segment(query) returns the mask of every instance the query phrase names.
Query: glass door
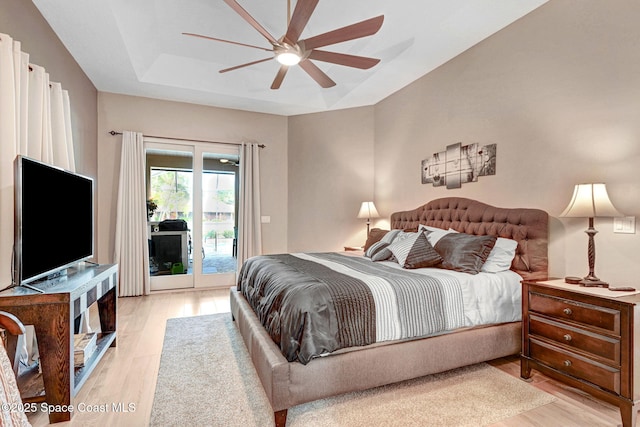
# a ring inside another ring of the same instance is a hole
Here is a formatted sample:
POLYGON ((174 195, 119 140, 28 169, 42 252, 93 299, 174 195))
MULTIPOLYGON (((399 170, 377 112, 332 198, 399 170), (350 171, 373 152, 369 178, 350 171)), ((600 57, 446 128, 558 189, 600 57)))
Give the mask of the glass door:
POLYGON ((193 179, 193 149, 189 147, 163 144, 160 146, 147 144, 146 158, 147 170, 148 218, 148 237, 150 262, 151 290, 177 289, 194 287, 194 279, 192 265, 192 255, 193 203, 194 186, 193 179))
POLYGON ((236 146, 219 146, 213 151, 208 147, 196 147, 196 156, 198 160, 197 172, 199 176, 198 185, 199 203, 196 204, 200 219, 197 226, 194 226, 195 234, 200 237, 194 246, 194 250, 199 254, 198 260, 194 259, 194 270, 196 274, 196 287, 229 287, 235 284, 237 264, 237 203, 239 187, 238 180, 238 150, 236 146))
POLYGON ((149 237, 151 290, 209 287, 229 287, 235 285, 237 262, 237 204, 239 188, 238 175, 239 148, 234 145, 190 142, 168 143, 144 140, 147 151, 147 185, 148 199, 152 201, 155 208, 149 217, 149 237))

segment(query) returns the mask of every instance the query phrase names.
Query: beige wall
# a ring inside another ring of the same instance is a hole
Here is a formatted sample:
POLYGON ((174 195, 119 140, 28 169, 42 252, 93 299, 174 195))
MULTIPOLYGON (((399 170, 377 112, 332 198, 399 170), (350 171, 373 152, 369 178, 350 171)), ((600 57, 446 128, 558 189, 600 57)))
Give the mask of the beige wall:
POLYGON ((225 142, 258 142, 267 146, 261 150, 261 195, 262 215, 271 216, 271 222, 262 226, 263 236, 263 249, 264 253, 286 252, 287 220, 287 117, 255 113, 121 95, 101 92, 98 97, 98 200, 98 234, 106 237, 100 240, 98 250, 99 262, 111 262, 113 258, 118 177, 121 136, 111 136, 107 132, 127 130, 142 132, 147 135, 225 142))
MULTIPOLYGON (((97 90, 59 39, 31 1, 19 0, 1 0, 0 5, 0 33, 7 34, 20 43, 22 51, 29 54, 29 61, 45 68, 52 81, 61 83, 63 89, 68 91, 70 99, 71 126, 76 167, 78 172, 95 178, 97 173, 96 143, 97 109, 97 90)), ((10 284, 9 275, 4 273, 7 266, 11 265, 9 259, 3 259, 0 270, 3 274, 0 278, 0 285, 10 284)), ((12 236, 1 235, 1 239, 12 239, 12 236)), ((43 227, 46 227, 46 217, 43 217, 43 227)))
POLYGON ((374 137, 373 106, 330 112, 289 117, 289 162, 288 166, 289 202, 288 250, 292 252, 303 251, 323 251, 342 250, 344 245, 362 245, 366 237, 366 220, 356 220, 361 201, 373 200, 373 147, 374 137))
POLYGON ((0 4, 0 33, 5 33, 21 43, 21 49, 29 55, 30 62, 44 67, 49 74, 51 81, 60 82, 63 88, 69 92, 71 107, 71 115, 72 131, 74 142, 74 150, 78 172, 96 178, 97 168, 96 152, 97 100, 97 90, 55 34, 51 28, 31 1, 19 0, 3 0, 0 4))
MULTIPOLYGON (((640 162, 640 93, 640 27, 636 26, 640 4, 632 0, 618 0, 614 2, 554 0, 400 91, 372 107, 289 117, 289 250, 334 250, 344 244, 357 245, 364 240, 363 221, 355 218, 356 207, 371 194, 368 178, 373 176, 375 204, 383 217, 374 224, 388 226, 387 217, 394 211, 414 208, 434 198, 455 196, 474 198, 502 207, 536 207, 550 213, 550 267, 552 276, 587 274, 587 219, 561 219, 557 217, 567 205, 576 182, 606 182, 613 202, 623 214, 637 217, 640 213, 640 176, 635 170, 640 162), (420 161, 456 142, 497 144, 497 173, 453 190, 421 184, 420 161), (366 153, 373 137, 374 167, 366 153)), ((596 220, 597 275, 618 285, 635 285, 634 279, 640 272, 636 254, 640 252, 639 234, 613 234, 613 219, 600 218, 596 220)))
MULTIPOLYGON (((386 217, 395 210, 409 209, 437 197, 458 196, 475 198, 504 207, 530 206, 547 210, 552 216, 551 245, 552 274, 586 274, 586 219, 557 219, 567 203, 576 182, 606 181, 613 201, 625 215, 640 215, 640 176, 636 170, 640 160, 640 52, 638 48, 640 4, 633 0, 553 0, 510 26, 375 106, 286 118, 97 92, 30 1, 4 0, 0 6, 0 30, 21 41, 32 61, 43 66, 70 91, 76 155, 80 172, 97 177, 99 193, 98 254, 100 263, 111 260, 119 138, 106 134, 110 130, 136 130, 155 135, 229 141, 258 141, 268 146, 262 153, 263 177, 263 215, 271 215, 271 223, 263 226, 265 252, 340 249, 342 245, 358 245, 364 240, 364 220, 355 219, 360 202, 374 197, 381 214, 386 217), (420 161, 456 142, 496 143, 498 148, 497 173, 453 191, 420 184, 420 161)), ((634 285, 632 280, 640 271, 634 257, 640 248, 640 235, 613 234, 611 219, 596 219, 597 275, 617 283, 634 285)))
MULTIPOLYGON (((387 216, 393 211, 413 208, 433 198, 453 196, 470 197, 503 207, 534 207, 544 209, 552 216, 550 273, 557 275, 585 275, 587 271, 587 218, 557 219, 569 201, 574 184, 584 182, 606 182, 612 201, 622 213, 636 217, 640 215, 640 54, 638 46, 640 38, 640 2, 633 0, 602 1, 598 0, 553 0, 375 106, 375 196, 381 214, 387 216), (420 184, 420 161, 456 142, 468 143, 497 144, 497 175, 480 178, 455 190, 420 184)), ((640 271, 637 255, 640 251, 640 236, 636 234, 613 234, 611 218, 596 219, 597 275, 618 284, 633 285, 640 271)))

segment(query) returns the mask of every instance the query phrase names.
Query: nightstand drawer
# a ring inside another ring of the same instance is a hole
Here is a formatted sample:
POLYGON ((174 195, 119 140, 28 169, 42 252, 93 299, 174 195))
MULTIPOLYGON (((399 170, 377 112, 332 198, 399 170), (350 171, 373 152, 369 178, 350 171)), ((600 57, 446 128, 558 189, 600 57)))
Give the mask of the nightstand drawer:
POLYGON ((604 365, 573 353, 531 338, 530 341, 530 351, 531 357, 557 370, 586 381, 618 394, 620 393, 620 370, 604 365))
POLYGON ((559 343, 563 346, 578 349, 604 359, 613 364, 620 365, 620 340, 569 326, 565 324, 548 319, 539 317, 531 314, 529 324, 529 334, 544 337, 559 343))
POLYGON ((616 334, 620 334, 620 312, 617 310, 586 304, 571 300, 559 298, 534 292, 529 292, 529 310, 560 319, 569 320, 596 327, 612 332, 616 334))

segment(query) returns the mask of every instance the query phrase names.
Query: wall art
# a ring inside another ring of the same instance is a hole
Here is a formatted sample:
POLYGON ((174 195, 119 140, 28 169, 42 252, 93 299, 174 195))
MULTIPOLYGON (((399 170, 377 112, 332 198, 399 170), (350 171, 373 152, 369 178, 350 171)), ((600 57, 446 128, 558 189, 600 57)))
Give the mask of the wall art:
POLYGON ((472 182, 476 182, 479 176, 491 175, 495 175, 496 171, 496 144, 482 145, 475 143, 463 146, 460 142, 446 147, 446 150, 435 154, 421 162, 422 168, 421 172, 423 184, 433 184, 433 186, 445 186, 449 189, 460 188, 463 183, 472 182))

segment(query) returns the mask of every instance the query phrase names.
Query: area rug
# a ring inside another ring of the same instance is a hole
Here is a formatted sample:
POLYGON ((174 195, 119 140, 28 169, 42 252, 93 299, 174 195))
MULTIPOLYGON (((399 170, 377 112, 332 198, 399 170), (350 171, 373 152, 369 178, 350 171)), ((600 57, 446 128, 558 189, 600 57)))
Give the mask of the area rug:
MULTIPOLYGON (((151 426, 273 426, 273 413, 240 335, 232 321, 230 313, 170 319, 167 323, 156 389, 150 422, 151 426)), ((447 372, 361 392, 351 393, 296 406, 288 411, 287 427, 335 426, 485 426, 554 401, 554 397, 485 363, 481 363, 447 372)))

